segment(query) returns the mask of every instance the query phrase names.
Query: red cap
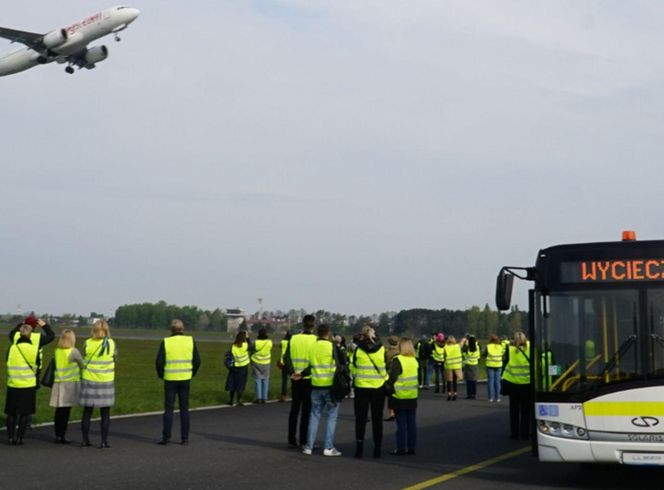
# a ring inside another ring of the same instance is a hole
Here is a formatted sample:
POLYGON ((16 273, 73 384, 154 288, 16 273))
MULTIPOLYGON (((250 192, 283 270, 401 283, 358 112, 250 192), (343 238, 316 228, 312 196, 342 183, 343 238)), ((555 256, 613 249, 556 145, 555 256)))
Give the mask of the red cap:
POLYGON ((26 317, 23 323, 29 325, 34 328, 37 324, 37 322, 38 318, 33 314, 30 314, 30 315, 26 317))
POLYGON ((629 230, 627 231, 623 231, 622 234, 622 241, 636 241, 636 232, 634 231, 629 230))

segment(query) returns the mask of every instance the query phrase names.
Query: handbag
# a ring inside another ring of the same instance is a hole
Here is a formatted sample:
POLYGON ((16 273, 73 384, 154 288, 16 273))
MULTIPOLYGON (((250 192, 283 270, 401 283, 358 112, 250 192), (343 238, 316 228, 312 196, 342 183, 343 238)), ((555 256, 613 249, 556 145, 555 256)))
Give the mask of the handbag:
POLYGON ((224 360, 224 364, 226 368, 230 369, 234 367, 234 357, 231 351, 227 351, 225 354, 224 360))
POLYGON ((44 387, 52 388, 54 384, 55 380, 55 362, 54 358, 52 358, 46 368, 42 376, 41 381, 41 385, 46 386, 44 387))

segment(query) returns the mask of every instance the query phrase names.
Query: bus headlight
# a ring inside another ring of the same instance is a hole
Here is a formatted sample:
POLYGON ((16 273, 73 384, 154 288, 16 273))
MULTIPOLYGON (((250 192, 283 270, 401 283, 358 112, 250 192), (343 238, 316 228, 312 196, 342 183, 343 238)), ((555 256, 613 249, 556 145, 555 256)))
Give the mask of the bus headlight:
POLYGON ((562 424, 558 422, 543 420, 538 420, 538 429, 541 433, 553 436, 574 439, 582 439, 587 440, 588 438, 586 429, 569 424, 562 424))

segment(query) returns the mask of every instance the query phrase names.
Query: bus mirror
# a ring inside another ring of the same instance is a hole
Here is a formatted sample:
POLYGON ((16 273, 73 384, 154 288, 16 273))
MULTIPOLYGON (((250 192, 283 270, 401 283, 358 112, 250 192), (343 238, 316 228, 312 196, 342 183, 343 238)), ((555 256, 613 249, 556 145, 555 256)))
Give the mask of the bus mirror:
POLYGON ((505 268, 501 270, 497 278, 496 293, 496 307, 501 311, 510 309, 514 277, 511 273, 506 272, 505 268))

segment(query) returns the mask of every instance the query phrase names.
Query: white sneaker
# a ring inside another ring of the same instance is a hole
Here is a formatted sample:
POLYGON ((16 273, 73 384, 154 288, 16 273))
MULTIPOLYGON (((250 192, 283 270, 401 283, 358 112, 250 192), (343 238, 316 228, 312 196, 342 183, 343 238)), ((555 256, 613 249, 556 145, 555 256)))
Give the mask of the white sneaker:
POLYGON ((343 454, 335 448, 334 447, 332 448, 324 449, 323 454, 325 456, 332 456, 332 457, 336 456, 340 456, 343 454))
POLYGON ((501 399, 499 398, 495 401, 497 402, 501 402, 501 399))
POLYGON ((494 401, 494 399, 489 399, 488 401, 491 403, 495 402, 494 401))
POLYGON ((307 455, 312 455, 312 449, 310 448, 304 447, 302 451, 302 454, 307 455))

